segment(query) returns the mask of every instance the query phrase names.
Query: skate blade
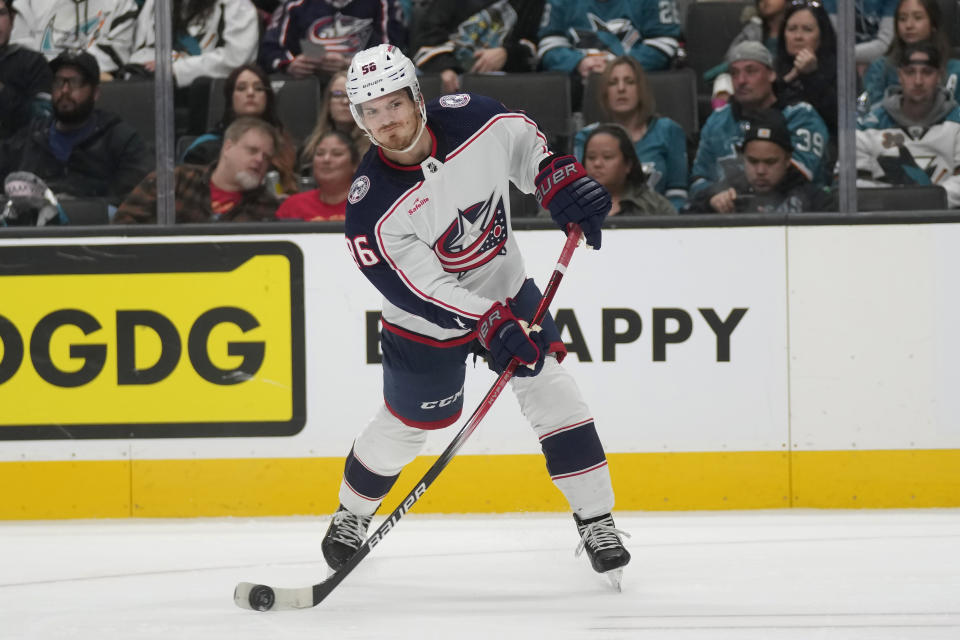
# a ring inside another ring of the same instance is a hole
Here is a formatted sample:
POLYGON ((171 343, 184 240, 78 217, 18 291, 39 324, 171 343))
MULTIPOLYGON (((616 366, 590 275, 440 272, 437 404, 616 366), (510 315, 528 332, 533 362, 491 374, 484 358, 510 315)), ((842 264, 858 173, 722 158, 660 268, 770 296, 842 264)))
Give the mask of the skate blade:
POLYGON ((618 592, 622 592, 622 583, 623 569, 619 568, 604 573, 612 586, 618 592))

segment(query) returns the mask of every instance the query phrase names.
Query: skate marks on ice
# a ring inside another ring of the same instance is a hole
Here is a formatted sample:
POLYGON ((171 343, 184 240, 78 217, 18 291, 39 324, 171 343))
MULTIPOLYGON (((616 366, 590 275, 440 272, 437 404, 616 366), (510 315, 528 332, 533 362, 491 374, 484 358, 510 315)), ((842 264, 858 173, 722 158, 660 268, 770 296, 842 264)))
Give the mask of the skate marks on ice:
POLYGON ((231 598, 234 585, 244 579, 288 588, 307 585, 326 577, 319 546, 328 518, 156 520, 0 523, 0 638, 81 638, 251 640, 265 637, 316 638, 329 632, 339 638, 664 638, 670 640, 793 638, 940 640, 960 638, 960 510, 866 512, 787 511, 667 514, 617 514, 617 525, 633 535, 628 544, 634 560, 625 568, 620 594, 582 558, 572 557, 578 538, 570 515, 440 517, 412 514, 320 606, 309 610, 261 613, 236 609, 231 598))

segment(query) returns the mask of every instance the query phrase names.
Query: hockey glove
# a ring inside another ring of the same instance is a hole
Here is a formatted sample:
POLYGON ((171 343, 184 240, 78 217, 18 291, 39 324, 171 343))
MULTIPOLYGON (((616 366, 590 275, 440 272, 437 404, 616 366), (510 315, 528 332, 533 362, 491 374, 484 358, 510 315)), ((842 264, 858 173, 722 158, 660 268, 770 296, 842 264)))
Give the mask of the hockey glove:
POLYGON ((517 319, 510 309, 508 298, 507 305, 497 302, 480 318, 477 327, 477 339, 489 354, 491 368, 498 373, 502 373, 514 357, 520 362, 513 374, 518 377, 536 376, 541 370, 549 347, 538 326, 528 332, 523 321, 517 319))
POLYGON ((585 168, 572 155, 549 157, 550 162, 543 167, 535 179, 536 191, 535 196, 542 207, 549 209, 552 219, 564 230, 571 222, 579 225, 585 236, 587 244, 598 250, 601 245, 601 228, 604 220, 611 207, 610 195, 604 187, 587 175, 585 168))

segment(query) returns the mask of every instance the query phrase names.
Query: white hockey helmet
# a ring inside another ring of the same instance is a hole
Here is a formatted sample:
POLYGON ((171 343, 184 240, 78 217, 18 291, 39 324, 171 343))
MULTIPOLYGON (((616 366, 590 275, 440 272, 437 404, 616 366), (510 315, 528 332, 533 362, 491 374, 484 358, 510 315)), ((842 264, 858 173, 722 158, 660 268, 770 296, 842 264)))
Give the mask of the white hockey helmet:
POLYGON ((346 90, 350 105, 350 111, 357 125, 363 130, 373 143, 379 145, 365 125, 359 106, 363 103, 405 88, 410 90, 411 96, 420 113, 421 120, 417 134, 409 147, 399 150, 388 150, 404 152, 412 148, 418 139, 426 123, 426 107, 416 74, 416 66, 394 45, 381 44, 357 53, 353 58, 347 71, 346 90))

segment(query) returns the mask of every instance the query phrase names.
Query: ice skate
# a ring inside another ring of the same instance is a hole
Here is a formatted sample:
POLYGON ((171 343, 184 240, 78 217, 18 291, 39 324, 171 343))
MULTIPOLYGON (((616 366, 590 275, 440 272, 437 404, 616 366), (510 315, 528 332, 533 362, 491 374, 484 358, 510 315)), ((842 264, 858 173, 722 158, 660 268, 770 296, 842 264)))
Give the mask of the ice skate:
POLYGON ((624 546, 620 535, 631 537, 627 533, 616 528, 612 515, 608 514, 596 517, 582 520, 574 513, 574 517, 581 540, 575 552, 575 556, 579 556, 585 549, 595 571, 605 575, 613 587, 620 591, 622 578, 623 568, 630 560, 630 555, 624 546))
POLYGON ((333 516, 321 545, 322 554, 332 573, 340 569, 351 557, 365 540, 372 516, 364 516, 353 514, 341 505, 333 516))

